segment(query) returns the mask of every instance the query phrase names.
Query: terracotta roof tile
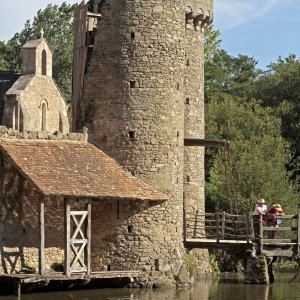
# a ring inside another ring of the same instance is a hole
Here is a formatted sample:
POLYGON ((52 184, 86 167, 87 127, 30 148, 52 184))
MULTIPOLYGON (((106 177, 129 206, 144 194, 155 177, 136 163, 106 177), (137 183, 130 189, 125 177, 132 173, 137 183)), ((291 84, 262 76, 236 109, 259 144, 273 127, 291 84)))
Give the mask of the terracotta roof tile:
POLYGON ((151 187, 124 170, 118 163, 93 145, 85 142, 61 141, 35 140, 10 140, 0 139, 0 151, 5 155, 24 177, 31 181, 43 194, 51 196, 51 195, 106 198, 111 197, 146 200, 167 200, 167 197, 161 194, 151 187))

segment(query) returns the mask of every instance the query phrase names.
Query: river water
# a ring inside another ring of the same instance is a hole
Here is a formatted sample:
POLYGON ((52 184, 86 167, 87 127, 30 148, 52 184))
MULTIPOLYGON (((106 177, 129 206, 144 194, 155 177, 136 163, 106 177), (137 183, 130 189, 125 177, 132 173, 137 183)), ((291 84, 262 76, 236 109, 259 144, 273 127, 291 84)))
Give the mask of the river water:
MULTIPOLYGON (((225 300, 263 300, 272 299, 277 300, 296 299, 300 299, 300 276, 290 283, 289 280, 293 278, 294 273, 275 273, 275 283, 271 285, 248 284, 244 284, 242 275, 224 274, 219 279, 205 280, 198 281, 192 288, 188 289, 149 290, 143 289, 100 289, 58 292, 25 294, 20 298, 23 300, 110 300, 198 300, 206 300, 210 299, 225 300)), ((13 296, 0 296, 0 300, 15 300, 18 298, 13 296)))

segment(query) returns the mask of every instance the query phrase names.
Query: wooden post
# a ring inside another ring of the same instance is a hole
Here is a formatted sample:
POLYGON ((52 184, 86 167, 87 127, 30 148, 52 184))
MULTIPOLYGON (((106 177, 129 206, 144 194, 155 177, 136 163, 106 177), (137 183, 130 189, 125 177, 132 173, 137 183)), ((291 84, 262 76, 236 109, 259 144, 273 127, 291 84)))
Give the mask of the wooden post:
POLYGON ((14 295, 18 297, 18 300, 22 299, 21 298, 21 283, 20 279, 15 279, 14 284, 14 295))
POLYGON ((297 257, 300 253, 300 214, 297 214, 297 257))
POLYGON ((86 209, 88 213, 87 218, 87 237, 88 243, 87 241, 86 256, 86 261, 87 271, 87 275, 90 275, 91 269, 91 203, 87 203, 89 204, 86 204, 86 209))
POLYGON ((219 243, 220 237, 220 228, 219 228, 220 226, 219 221, 220 223, 219 216, 219 212, 216 212, 216 242, 219 243))
POLYGON ((262 254, 263 244, 263 227, 262 223, 263 224, 262 216, 260 213, 259 218, 259 246, 258 250, 259 254, 262 254))
POLYGON ((249 224, 249 214, 247 213, 245 214, 246 226, 246 240, 248 244, 250 242, 250 238, 249 231, 250 233, 249 224))
POLYGON ((222 212, 222 216, 221 227, 222 225, 221 230, 221 239, 224 239, 225 237, 225 211, 222 212))
POLYGON ((40 235, 40 239, 39 258, 39 274, 42 275, 43 275, 44 271, 45 251, 45 224, 44 220, 45 208, 44 201, 43 197, 40 201, 39 214, 39 221, 40 235))
POLYGON ((67 198, 65 198, 64 200, 64 204, 65 222, 64 228, 65 232, 65 240, 64 259, 64 268, 65 274, 66 276, 70 276, 70 205, 67 198))

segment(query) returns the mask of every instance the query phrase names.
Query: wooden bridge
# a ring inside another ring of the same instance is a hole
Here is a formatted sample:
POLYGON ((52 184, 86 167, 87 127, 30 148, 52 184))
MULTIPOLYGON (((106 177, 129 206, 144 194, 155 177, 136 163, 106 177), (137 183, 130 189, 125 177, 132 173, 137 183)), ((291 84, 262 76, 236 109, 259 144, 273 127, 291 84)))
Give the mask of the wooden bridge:
POLYGON ((197 248, 214 249, 226 249, 250 251, 255 255, 263 254, 267 256, 296 257, 300 257, 300 215, 288 215, 276 217, 283 222, 277 227, 269 226, 263 226, 264 220, 268 216, 258 216, 246 214, 244 215, 235 215, 224 212, 218 212, 216 213, 209 213, 203 214, 199 213, 193 214, 185 214, 185 246, 189 249, 197 248))

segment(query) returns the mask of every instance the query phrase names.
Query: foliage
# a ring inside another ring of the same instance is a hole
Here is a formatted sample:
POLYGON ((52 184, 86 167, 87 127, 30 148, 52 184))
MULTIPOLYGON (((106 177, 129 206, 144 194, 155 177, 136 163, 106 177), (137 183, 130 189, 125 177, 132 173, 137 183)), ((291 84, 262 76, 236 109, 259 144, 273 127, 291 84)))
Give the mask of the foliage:
POLYGON ((230 141, 229 151, 206 149, 206 207, 207 211, 225 210, 237 213, 243 213, 247 210, 252 211, 257 198, 266 198, 269 205, 275 202, 281 203, 287 212, 293 212, 297 210, 298 197, 295 182, 289 179, 296 179, 290 175, 300 169, 296 163, 300 153, 300 127, 299 122, 300 104, 300 63, 293 55, 285 59, 280 58, 277 63, 270 64, 268 72, 263 72, 256 68, 257 62, 254 58, 242 55, 235 57, 230 55, 224 50, 220 48, 220 36, 218 31, 213 33, 210 29, 205 40, 208 46, 204 49, 211 53, 206 53, 205 71, 206 129, 206 138, 217 139, 226 139, 230 141), (216 46, 211 48, 210 44, 216 46))
POLYGON ((299 179, 300 175, 300 62, 295 55, 291 55, 286 58, 279 58, 276 62, 269 65, 267 71, 257 80, 254 95, 257 99, 261 99, 264 106, 270 106, 276 109, 277 114, 282 120, 282 136, 291 142, 292 148, 292 158, 288 164, 288 169, 293 173, 292 179, 299 179))
POLYGON ((64 270, 64 263, 62 262, 55 262, 51 264, 51 269, 55 271, 56 272, 63 272, 64 270))
POLYGON ((36 273, 36 269, 25 263, 24 264, 21 269, 19 273, 24 274, 32 274, 36 273))
POLYGON ((281 120, 275 116, 271 108, 263 108, 257 100, 245 102, 225 94, 212 99, 206 109, 207 113, 206 132, 208 138, 226 139, 231 141, 229 151, 220 151, 214 154, 209 167, 208 181, 206 185, 207 209, 212 211, 219 210, 225 210, 237 213, 243 213, 247 210, 252 210, 257 199, 264 198, 270 202, 279 202, 288 210, 296 210, 297 197, 293 185, 289 183, 285 165, 290 158, 289 145, 281 136, 281 120))
POLYGON ((15 34, 13 38, 8 41, 6 45, 0 44, 0 68, 3 64, 5 69, 17 72, 20 72, 22 68, 21 49, 22 47, 28 40, 40 38, 42 28, 44 31, 44 36, 48 43, 53 53, 53 76, 61 90, 67 102, 71 102, 72 76, 73 42, 72 21, 73 23, 73 13, 74 7, 78 4, 70 5, 64 2, 60 6, 50 4, 43 10, 39 10, 33 21, 27 20, 25 24, 25 28, 20 32, 15 34))
POLYGON ((217 255, 211 254, 209 254, 209 258, 211 267, 213 272, 215 275, 219 275, 220 273, 220 269, 219 262, 216 256, 217 255))
POLYGON ((185 253, 183 257, 184 260, 186 264, 188 271, 190 274, 191 275, 196 275, 199 271, 199 269, 197 259, 196 257, 189 253, 185 253))

